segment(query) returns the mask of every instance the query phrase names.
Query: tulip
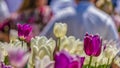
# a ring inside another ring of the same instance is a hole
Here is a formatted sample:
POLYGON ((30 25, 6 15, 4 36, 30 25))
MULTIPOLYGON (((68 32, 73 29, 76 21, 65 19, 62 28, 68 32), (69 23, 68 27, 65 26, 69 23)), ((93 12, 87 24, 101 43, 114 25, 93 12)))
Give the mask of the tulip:
POLYGON ((22 25, 23 24, 19 24, 17 25, 18 29, 18 35, 21 41, 22 40, 27 40, 25 41, 32 39, 28 37, 31 37, 32 27, 30 25, 26 24, 22 25))
POLYGON ((54 62, 50 60, 50 57, 46 55, 46 56, 43 57, 43 59, 36 58, 35 63, 35 68, 54 68, 54 62))
POLYGON ((2 61, 0 64, 0 68, 11 68, 13 67, 9 65, 5 65, 2 61))
POLYGON ((86 54, 86 55, 90 56, 90 60, 88 66, 88 68, 92 67, 91 66, 92 58, 92 56, 98 57, 100 55, 102 47, 102 42, 99 35, 89 35, 87 32, 84 39, 84 50, 86 54))
POLYGON ((84 49, 85 53, 89 56, 95 56, 95 57, 99 56, 101 52, 102 42, 99 35, 93 35, 95 36, 91 35, 90 35, 86 33, 84 40, 84 49))
POLYGON ((55 23, 53 32, 54 34, 58 39, 57 40, 57 44, 54 52, 55 54, 58 50, 59 52, 60 47, 59 49, 60 45, 61 41, 60 43, 61 38, 65 36, 67 32, 67 24, 63 23, 55 23))
POLYGON ((85 57, 77 57, 79 56, 73 57, 66 52, 65 51, 61 51, 61 52, 56 54, 54 60, 55 58, 55 68, 82 68, 84 61, 85 57))
POLYGON ((55 23, 54 28, 54 35, 58 38, 64 37, 66 35, 67 31, 67 24, 63 23, 55 23))
POLYGON ((26 64, 28 60, 29 56, 29 53, 26 53, 28 52, 21 48, 10 48, 8 51, 8 58, 10 62, 11 65, 17 68, 23 68, 26 64))

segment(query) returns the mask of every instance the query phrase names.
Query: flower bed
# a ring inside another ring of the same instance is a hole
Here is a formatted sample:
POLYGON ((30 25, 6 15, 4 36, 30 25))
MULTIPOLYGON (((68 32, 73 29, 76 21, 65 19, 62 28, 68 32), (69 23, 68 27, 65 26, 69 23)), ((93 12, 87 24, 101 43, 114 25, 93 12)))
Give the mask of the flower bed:
POLYGON ((18 38, 20 38, 13 41, 12 39, 10 43, 0 43, 0 50, 1 48, 0 55, 1 66, 0 68, 111 68, 109 67, 115 68, 119 68, 118 65, 119 67, 120 57, 118 56, 116 56, 120 50, 116 48, 116 42, 114 41, 106 41, 101 39, 99 35, 94 35, 86 33, 83 41, 81 41, 73 36, 66 37, 67 27, 67 25, 65 24, 60 23, 56 23, 53 31, 57 39, 57 41, 56 41, 51 38, 49 39, 44 36, 38 37, 40 36, 33 37, 31 40, 31 32, 32 28, 28 25, 18 25, 18 38), (22 28, 25 27, 24 29, 22 28))

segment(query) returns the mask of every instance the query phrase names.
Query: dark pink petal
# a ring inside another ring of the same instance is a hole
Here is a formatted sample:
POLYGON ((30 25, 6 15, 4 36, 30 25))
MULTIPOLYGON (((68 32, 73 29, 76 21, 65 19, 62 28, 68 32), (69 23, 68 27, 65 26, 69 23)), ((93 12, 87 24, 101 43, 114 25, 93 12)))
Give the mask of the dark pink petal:
POLYGON ((69 63, 70 63, 70 57, 71 59, 70 55, 63 51, 62 52, 56 55, 55 58, 55 68, 67 68, 69 63))
POLYGON ((85 53, 89 56, 99 56, 101 52, 102 41, 101 40, 99 35, 90 35, 86 34, 84 40, 84 49, 85 53))
POLYGON ((80 62, 80 68, 82 68, 84 63, 85 57, 81 57, 79 58, 80 62))
POLYGON ((2 61, 0 64, 0 68, 11 68, 13 67, 9 65, 5 65, 2 61))
POLYGON ((85 57, 81 57, 77 56, 78 57, 73 57, 68 53, 64 51, 59 52, 61 53, 56 54, 55 59, 55 68, 82 68, 84 61, 85 57))
POLYGON ((21 24, 17 24, 18 30, 18 35, 19 37, 24 36, 23 32, 23 28, 21 24))
POLYGON ((68 67, 69 68, 81 68, 79 67, 80 65, 78 61, 74 61, 70 63, 68 67))
POLYGON ((25 25, 19 24, 17 25, 18 29, 18 34, 19 38, 24 37, 25 41, 27 38, 27 41, 30 40, 30 34, 32 31, 32 27, 28 24, 23 24, 25 25))
POLYGON ((31 31, 32 31, 32 27, 30 26, 31 25, 25 24, 23 26, 24 30, 23 28, 25 38, 27 35, 28 37, 31 31))
POLYGON ((84 38, 84 50, 87 55, 91 56, 93 52, 92 39, 91 37, 87 36, 84 38))
POLYGON ((99 36, 98 35, 94 35, 92 39, 92 41, 94 49, 93 56, 99 56, 101 52, 101 40, 99 36))
POLYGON ((55 56, 55 68, 67 68, 67 67, 70 62, 69 57, 66 57, 68 56, 64 53, 60 53, 60 54, 55 56))

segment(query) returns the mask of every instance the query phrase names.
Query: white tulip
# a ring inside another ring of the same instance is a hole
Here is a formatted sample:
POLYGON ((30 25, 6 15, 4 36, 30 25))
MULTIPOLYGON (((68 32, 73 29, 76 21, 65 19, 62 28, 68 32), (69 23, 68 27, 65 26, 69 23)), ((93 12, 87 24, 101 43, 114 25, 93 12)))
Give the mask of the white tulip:
POLYGON ((66 35, 67 31, 67 24, 65 23, 55 23, 53 32, 56 37, 59 38, 64 37, 66 35))

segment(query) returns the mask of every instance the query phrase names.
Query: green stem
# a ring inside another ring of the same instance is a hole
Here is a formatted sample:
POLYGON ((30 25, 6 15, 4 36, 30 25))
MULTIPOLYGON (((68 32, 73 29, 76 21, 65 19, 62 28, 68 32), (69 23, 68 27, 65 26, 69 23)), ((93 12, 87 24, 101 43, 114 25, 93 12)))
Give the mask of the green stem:
POLYGON ((95 62, 95 68, 97 68, 97 62, 95 62))
POLYGON ((104 64, 102 68, 106 68, 106 64, 105 66, 104 64))
POLYGON ((106 68, 110 67, 109 66, 109 59, 110 61, 109 57, 107 63, 106 68))
POLYGON ((25 41, 21 41, 22 45, 23 48, 24 42, 25 41))
POLYGON ((59 51, 60 43, 60 38, 58 38, 57 43, 57 51, 59 51))
POLYGON ((92 56, 90 56, 90 60, 89 63, 88 68, 91 68, 92 56))

